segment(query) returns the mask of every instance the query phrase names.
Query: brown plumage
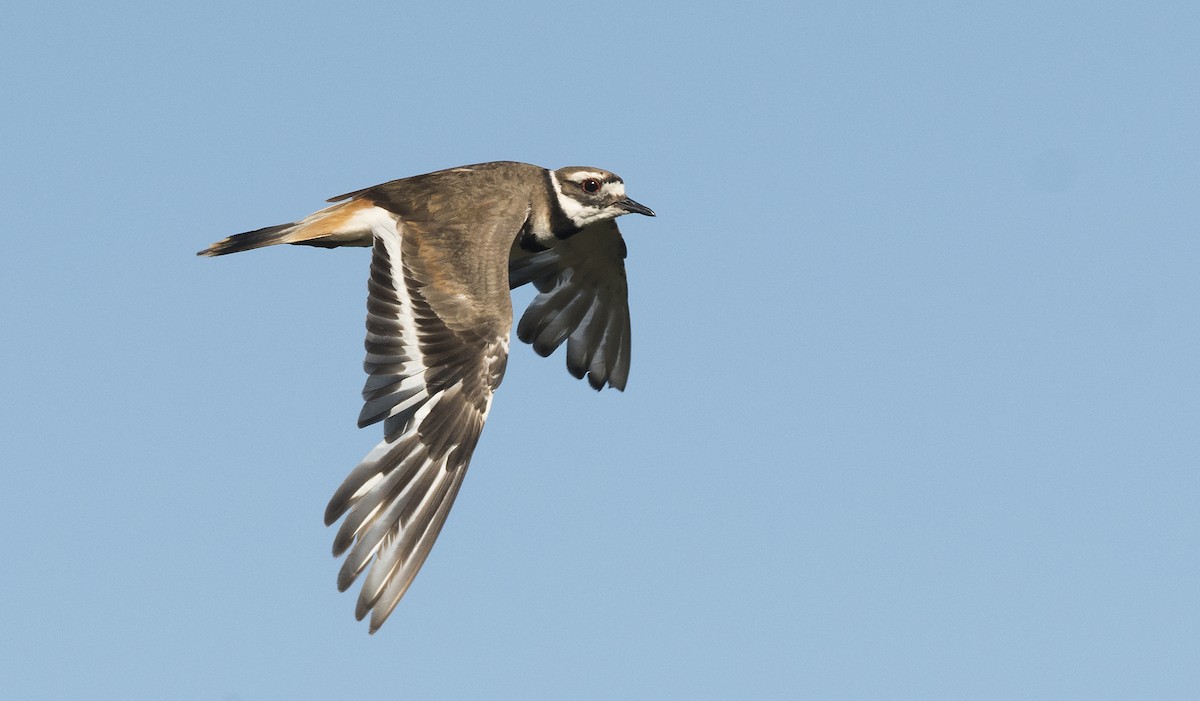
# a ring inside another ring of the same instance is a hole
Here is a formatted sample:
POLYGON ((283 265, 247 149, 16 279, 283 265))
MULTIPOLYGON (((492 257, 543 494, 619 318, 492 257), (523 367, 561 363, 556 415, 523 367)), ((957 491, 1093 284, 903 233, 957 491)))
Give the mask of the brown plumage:
POLYGON ((630 332, 624 264, 625 246, 613 219, 630 211, 654 216, 651 210, 625 197, 623 183, 614 173, 576 166, 552 171, 524 163, 496 162, 450 169, 381 184, 332 198, 333 205, 296 222, 230 236, 199 253, 212 257, 282 243, 325 247, 371 246, 364 390, 359 426, 383 422, 384 440, 353 470, 333 496, 324 515, 327 526, 344 517, 334 541, 334 555, 346 555, 337 583, 344 591, 368 568, 355 611, 359 620, 371 612, 370 632, 375 632, 394 609, 425 560, 454 501, 505 368, 512 317, 509 288, 533 282, 539 291, 518 325, 518 336, 545 356, 567 342, 567 369, 596 388, 625 386, 629 369, 630 332))

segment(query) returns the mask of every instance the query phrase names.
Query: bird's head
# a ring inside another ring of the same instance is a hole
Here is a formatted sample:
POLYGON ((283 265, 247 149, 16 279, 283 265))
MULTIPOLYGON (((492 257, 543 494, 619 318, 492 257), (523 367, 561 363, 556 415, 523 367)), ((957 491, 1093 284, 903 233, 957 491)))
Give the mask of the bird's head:
POLYGON ((615 218, 628 213, 636 213, 654 217, 653 210, 627 197, 623 181, 616 174, 597 168, 572 166, 558 169, 552 172, 552 182, 562 211, 576 227, 583 227, 596 222, 615 218))

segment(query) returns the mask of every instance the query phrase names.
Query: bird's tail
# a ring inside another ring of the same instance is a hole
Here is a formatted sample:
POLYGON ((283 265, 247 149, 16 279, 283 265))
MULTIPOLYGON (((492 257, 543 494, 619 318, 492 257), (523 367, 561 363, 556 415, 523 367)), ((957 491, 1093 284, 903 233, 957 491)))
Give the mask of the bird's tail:
POLYGON ((204 250, 197 252, 202 256, 217 256, 279 244, 309 245, 330 248, 341 246, 369 246, 372 242, 372 232, 369 215, 377 208, 370 202, 362 199, 354 199, 321 210, 297 222, 267 227, 252 231, 233 235, 214 243, 204 250))

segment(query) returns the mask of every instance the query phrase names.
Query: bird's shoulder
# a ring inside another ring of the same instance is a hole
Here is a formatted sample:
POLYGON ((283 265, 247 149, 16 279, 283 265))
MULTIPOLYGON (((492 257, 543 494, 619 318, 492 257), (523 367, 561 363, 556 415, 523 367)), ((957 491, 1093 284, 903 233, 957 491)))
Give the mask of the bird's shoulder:
POLYGON ((352 199, 364 199, 406 220, 429 221, 497 208, 504 208, 511 203, 526 200, 541 187, 548 171, 536 165, 512 161, 496 161, 446 169, 390 181, 333 197, 328 201, 337 202, 352 199))

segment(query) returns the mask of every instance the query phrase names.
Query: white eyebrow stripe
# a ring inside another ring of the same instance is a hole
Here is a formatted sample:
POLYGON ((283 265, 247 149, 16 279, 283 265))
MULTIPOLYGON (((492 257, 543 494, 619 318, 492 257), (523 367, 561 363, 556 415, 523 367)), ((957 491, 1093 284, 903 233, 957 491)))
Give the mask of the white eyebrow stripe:
POLYGON ((606 177, 605 174, 587 171, 579 171, 569 175, 567 179, 577 183, 589 178, 595 179, 603 181, 606 177))
POLYGON ((624 182, 616 181, 604 183, 601 189, 601 194, 607 196, 611 195, 621 198, 625 198, 625 187, 623 183, 624 182))

